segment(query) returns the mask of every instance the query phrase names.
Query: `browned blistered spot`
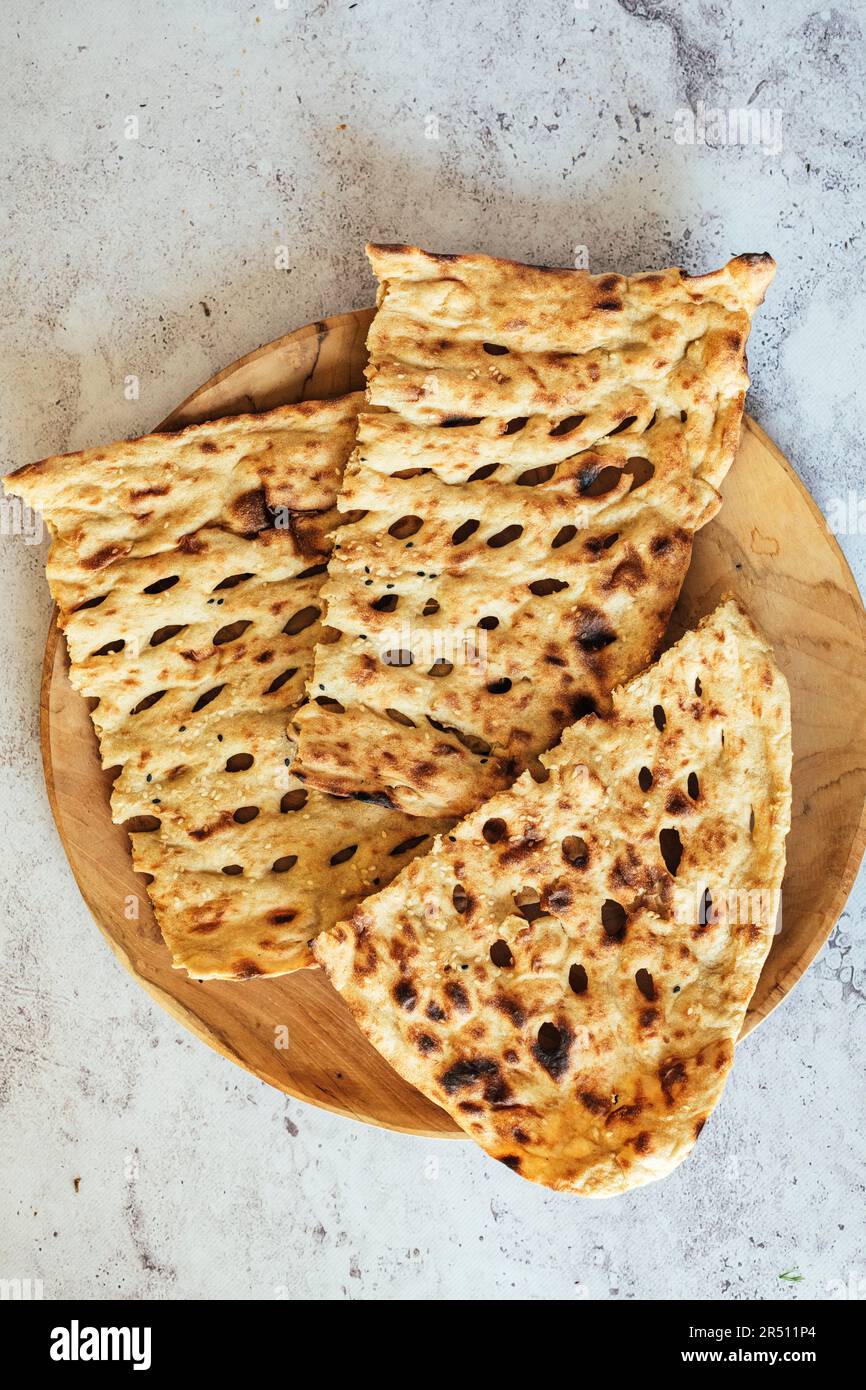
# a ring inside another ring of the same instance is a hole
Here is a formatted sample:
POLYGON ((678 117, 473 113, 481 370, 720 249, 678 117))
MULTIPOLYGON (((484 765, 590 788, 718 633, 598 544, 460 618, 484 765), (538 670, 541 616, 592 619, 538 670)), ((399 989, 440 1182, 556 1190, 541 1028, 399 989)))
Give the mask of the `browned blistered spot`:
POLYGON ((109 545, 101 548, 92 555, 82 560, 82 567, 89 570, 97 570, 107 565, 119 556, 128 553, 131 548, 130 544, 126 546, 109 545))
POLYGON ((220 451, 218 447, 212 440, 205 440, 201 441, 199 447, 201 452, 206 453, 216 453, 220 451))
POLYGON ((633 1141, 633 1145, 636 1151, 641 1154, 645 1154, 649 1152, 651 1147, 651 1135, 646 1131, 642 1131, 633 1141))
POLYGON ((398 1006, 409 1012, 415 1009, 417 1001, 417 993, 411 982, 406 979, 400 979, 395 985, 392 991, 392 995, 398 1006))
POLYGON ((651 1026, 658 1020, 658 1010, 651 1008, 643 1009, 640 1015, 640 1026, 646 1028, 651 1026))
POLYGON ((632 1123, 639 1118, 643 1108, 642 1103, 639 1101, 629 1105, 623 1105, 611 1111, 606 1117, 605 1124, 610 1125, 614 1123, 632 1123))
POLYGON ((599 1115, 606 1113, 608 1109, 608 1100, 590 1091, 586 1090, 580 1092, 578 1097, 583 1106, 592 1114, 599 1115))
POLYGON ((598 364, 594 362, 590 362, 587 367, 587 374, 591 382, 598 382, 600 378, 600 368, 598 364))
POLYGON ((416 1045, 423 1054, 428 1054, 435 1051, 441 1051, 441 1045, 438 1040, 433 1037, 428 1033, 421 1033, 416 1039, 416 1045))
POLYGON ((538 831, 529 830, 507 850, 500 855, 500 862, 503 866, 512 865, 520 862, 529 856, 544 843, 544 838, 538 831))
POLYGON ((466 991, 460 983, 456 981, 447 981, 444 987, 444 991, 449 1000, 462 1012, 469 1012, 470 1006, 469 998, 466 991))
POLYGON ((646 580, 646 572, 637 551, 622 558, 602 587, 609 592, 618 588, 624 588, 630 593, 636 593, 644 584, 646 580))
POLYGON ((247 979, 262 975, 265 973, 254 961, 247 959, 242 959, 235 963, 234 974, 234 978, 241 979, 247 979))
POLYGON ((191 928, 192 934, 209 934, 219 929, 221 925, 221 921, 217 920, 210 920, 199 924, 191 928))
POLYGON ((204 841, 219 830, 233 823, 233 812, 228 810, 220 813, 216 820, 204 826, 189 832, 191 838, 199 842, 204 841))
POLYGON ((525 1012, 519 1003, 503 994, 494 997, 492 1001, 494 1007, 510 1019, 516 1027, 522 1027, 526 1020, 525 1012))
POLYGON ((428 1019, 433 1022, 441 1022, 445 1020, 447 1016, 446 1012, 434 1001, 430 1001, 425 1012, 428 1019))
POLYGON ((484 1108, 478 1103, 464 1100, 458 1103, 458 1107, 462 1112, 469 1113, 480 1113, 484 1108))
POLYGON ((200 553, 206 549, 205 543, 194 534, 190 534, 180 537, 178 544, 178 548, 182 553, 189 554, 196 554, 200 553))
POLYGON ((169 494, 170 488, 168 484, 157 485, 146 488, 132 490, 129 495, 131 501, 136 502, 144 497, 153 496, 163 496, 169 494))
POLYGON ((524 1129, 518 1126, 512 1130, 512 1136, 516 1142, 523 1144, 528 1144, 530 1141, 530 1136, 524 1129))
POLYGON ((508 1049, 504 1054, 504 1059, 510 1064, 515 1064, 518 1060, 518 1054, 512 1049, 508 1049))
POLYGON ((519 1173, 521 1166, 521 1161, 518 1155, 505 1155, 499 1157, 499 1161, 514 1171, 519 1173))

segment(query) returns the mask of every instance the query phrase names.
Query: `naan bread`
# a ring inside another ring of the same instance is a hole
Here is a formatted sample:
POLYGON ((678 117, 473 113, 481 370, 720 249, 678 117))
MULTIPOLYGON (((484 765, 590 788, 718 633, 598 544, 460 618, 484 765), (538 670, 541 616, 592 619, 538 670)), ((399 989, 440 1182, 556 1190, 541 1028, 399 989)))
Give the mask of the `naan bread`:
POLYGON ((317 649, 311 692, 329 700, 300 709, 298 767, 310 784, 341 795, 375 790, 414 815, 457 815, 511 781, 577 717, 607 707, 610 691, 653 660, 689 563, 693 534, 721 505, 718 490, 736 450, 746 388, 745 347, 752 317, 776 268, 770 256, 739 256, 716 273, 694 278, 677 269, 631 277, 545 269, 479 256, 437 256, 404 245, 367 248, 381 287, 369 338, 368 401, 337 506, 362 516, 342 528, 324 591, 328 623, 342 639, 317 649))
POLYGON ((399 1073, 447 1111, 487 1151, 527 1179, 587 1196, 612 1196, 665 1175, 686 1156, 722 1092, 748 1004, 772 940, 790 818, 791 735, 788 688, 766 643, 737 605, 729 601, 615 696, 607 719, 588 718, 565 731, 560 747, 541 758, 547 779, 537 783, 529 772, 445 835, 386 889, 360 904, 351 920, 316 938, 313 951, 372 1042, 399 1073))
POLYGON ((307 402, 255 416, 245 415, 33 463, 5 480, 6 487, 43 513, 54 533, 47 573, 69 649, 73 687, 97 702, 92 712, 104 766, 121 768, 112 792, 112 816, 131 831, 134 867, 152 878, 148 891, 174 962, 199 978, 239 978, 283 973, 310 963, 308 940, 377 885, 386 883, 413 852, 429 842, 428 828, 390 809, 331 798, 305 787, 289 770, 295 746, 286 729, 311 673, 313 644, 323 638, 319 592, 331 545, 328 530, 339 522, 334 500, 354 437, 359 394, 328 402, 307 402))

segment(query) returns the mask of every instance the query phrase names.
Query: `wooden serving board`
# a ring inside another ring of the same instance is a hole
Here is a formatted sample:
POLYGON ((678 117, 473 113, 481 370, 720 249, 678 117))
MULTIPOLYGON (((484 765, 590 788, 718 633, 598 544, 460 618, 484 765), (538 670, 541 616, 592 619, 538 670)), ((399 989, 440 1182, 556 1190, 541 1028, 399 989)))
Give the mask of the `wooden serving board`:
MULTIPOLYGON (((745 1020, 743 1037, 782 1000, 811 962, 839 918, 866 845, 866 614, 847 564, 817 507, 781 453, 753 421, 746 419, 737 461, 724 485, 725 507, 696 538, 693 560, 671 628, 672 639, 710 610, 727 591, 738 597, 770 639, 792 690, 794 735, 793 810, 780 934, 776 937, 745 1020)), ((50 804, 75 878, 99 927, 122 962, 163 1007, 206 1043, 280 1090, 316 1105, 388 1128, 429 1136, 462 1136, 449 1118, 393 1072, 360 1034, 342 1001, 318 970, 247 982, 196 982, 172 967, 138 875, 133 874, 126 833, 109 819, 109 781, 102 770, 85 701, 68 685, 65 646, 53 622, 47 642, 42 688, 42 750, 50 804), (125 904, 136 897, 142 903, 138 920, 126 920, 125 904)), ((162 423, 165 429, 304 399, 325 399, 363 386, 366 333, 373 311, 361 310, 309 325, 243 358, 199 389, 162 423)))

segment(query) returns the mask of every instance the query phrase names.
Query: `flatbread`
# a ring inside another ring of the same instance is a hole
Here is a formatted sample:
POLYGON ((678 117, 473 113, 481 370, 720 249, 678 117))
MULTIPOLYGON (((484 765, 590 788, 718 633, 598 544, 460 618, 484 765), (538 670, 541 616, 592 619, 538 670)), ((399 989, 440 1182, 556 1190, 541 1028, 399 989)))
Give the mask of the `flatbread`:
POLYGON ((112 817, 130 828, 135 869, 152 877, 148 890, 174 962, 199 978, 240 978, 283 973, 310 963, 308 940, 341 917, 370 889, 385 882, 429 840, 428 828, 388 808, 331 798, 305 787, 289 770, 295 747, 286 727, 311 675, 313 644, 324 637, 319 592, 331 546, 329 530, 340 521, 333 502, 353 442, 359 394, 333 401, 300 403, 257 415, 244 415, 33 463, 4 480, 7 487, 45 515, 53 534, 47 573, 69 647, 72 685, 92 701, 103 766, 120 768, 112 793, 112 817))
POLYGON ((374 789, 414 815, 461 814, 510 781, 577 716, 607 707, 610 691, 653 660, 689 563, 693 534, 720 506, 719 488, 736 450, 746 388, 745 349, 751 317, 776 269, 770 256, 739 256, 714 274, 694 278, 677 269, 629 277, 537 268, 480 256, 436 256, 405 246, 367 248, 381 288, 369 339, 368 398, 338 504, 345 513, 363 514, 342 529, 324 590, 328 623, 341 639, 317 650, 311 691, 330 700, 300 709, 298 769, 310 784, 341 795, 374 789))
POLYGON ((773 936, 790 814, 791 733, 788 688, 763 637, 730 600, 615 696, 607 719, 590 717, 565 731, 560 747, 540 759, 547 779, 537 783, 529 772, 442 837, 387 888, 359 905, 351 920, 318 937, 313 951, 369 1038, 399 1073, 445 1110, 489 1153, 527 1179, 586 1196, 611 1196, 664 1176, 687 1155, 723 1090, 741 1025, 773 936))

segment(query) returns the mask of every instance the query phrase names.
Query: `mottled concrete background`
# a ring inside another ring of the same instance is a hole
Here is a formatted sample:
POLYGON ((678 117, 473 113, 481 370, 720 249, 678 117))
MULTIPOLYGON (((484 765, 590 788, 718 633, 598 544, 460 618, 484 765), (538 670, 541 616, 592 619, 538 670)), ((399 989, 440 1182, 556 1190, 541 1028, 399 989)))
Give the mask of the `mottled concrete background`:
MULTIPOLYGON (((361 248, 368 236, 570 265, 586 246, 591 268, 632 270, 674 263, 703 272, 737 251, 772 250, 781 268, 751 340, 752 412, 784 449, 826 512, 853 487, 863 495, 864 259, 864 7, 611 0, 462 3, 160 0, 156 2, 4 0, 0 20, 4 277, 0 308, 0 448, 4 469, 47 453, 145 431, 200 382, 240 354, 319 315, 370 302, 373 290, 361 248), (766 145, 678 144, 680 107, 764 110, 766 145), (124 399, 127 376, 140 378, 139 400, 124 399)), ((366 1128, 287 1101, 212 1053, 171 1022, 110 956, 76 892, 47 809, 37 751, 38 668, 49 611, 40 547, 2 540, 0 804, 3 898, 0 1004, 0 1277, 42 1278, 46 1296, 433 1298, 825 1297, 866 1274, 864 1224, 864 897, 862 881, 825 952, 796 992, 744 1047, 724 1099, 691 1159, 669 1181, 608 1204, 581 1203, 526 1186, 465 1143, 427 1143, 366 1128)), ((840 537, 862 581, 866 535, 840 537)))

